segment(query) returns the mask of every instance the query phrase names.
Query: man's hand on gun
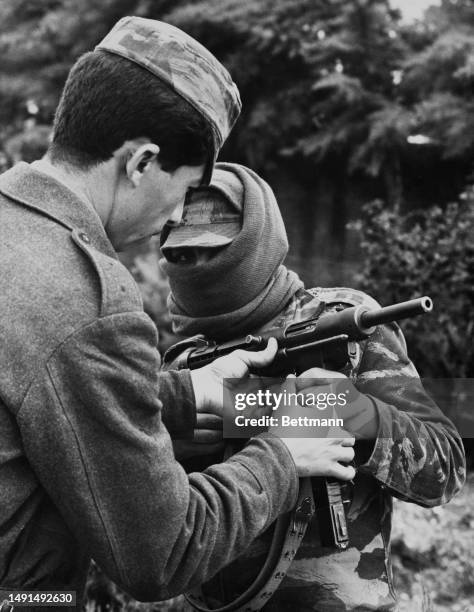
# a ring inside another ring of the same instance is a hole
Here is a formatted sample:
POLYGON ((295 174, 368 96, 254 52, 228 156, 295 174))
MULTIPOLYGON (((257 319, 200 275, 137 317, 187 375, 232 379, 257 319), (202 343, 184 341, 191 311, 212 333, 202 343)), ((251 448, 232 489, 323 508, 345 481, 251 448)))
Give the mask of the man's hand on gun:
POLYGON ((303 392, 317 394, 322 392, 331 393, 336 396, 342 391, 345 397, 345 402, 336 404, 330 417, 342 419, 346 430, 357 439, 373 439, 377 437, 378 425, 378 418, 374 404, 369 397, 359 392, 350 379, 342 373, 317 367, 305 371, 295 379, 295 393, 303 392))
MULTIPOLYGON (((285 432, 289 429, 279 426, 268 428, 271 433, 281 438, 290 451, 297 466, 298 473, 300 477, 313 476, 333 477, 343 480, 350 480, 354 478, 355 472, 354 468, 348 464, 354 459, 354 449, 355 439, 347 430, 340 428, 328 428, 325 436, 321 435, 309 438, 299 437, 285 437, 285 432), (314 454, 316 447, 318 453, 316 464, 314 460, 314 454)), ((308 378, 304 373, 299 376, 289 375, 286 380, 284 387, 287 393, 300 396, 316 392, 314 386, 316 381, 314 377, 308 378)), ((301 405, 295 401, 291 405, 285 404, 285 415, 291 418, 304 417, 314 417, 315 410, 301 405)))
MULTIPOLYGON (((277 342, 271 337, 266 348, 258 352, 239 350, 218 359, 206 366, 190 372, 195 394, 197 415, 197 426, 195 433, 196 454, 202 454, 207 446, 207 453, 214 452, 216 445, 222 437, 222 432, 214 428, 218 422, 215 417, 222 418, 223 406, 223 386, 225 379, 241 379, 250 377, 250 369, 255 369, 270 364, 277 352, 277 342), (213 428, 208 429, 211 423, 213 428), (209 444, 214 447, 209 449, 209 444)), ((339 436, 327 438, 281 438, 294 460, 298 474, 302 476, 329 476, 351 481, 355 474, 354 467, 345 465, 353 460, 355 439, 342 429, 339 436)), ((286 382, 301 393, 305 393, 306 388, 313 389, 314 379, 306 379, 303 375, 297 378, 291 376, 286 382)), ((279 435, 277 430, 271 431, 275 435, 279 435)))
POLYGON ((173 444, 176 457, 180 460, 195 456, 209 455, 223 450, 225 445, 222 437, 223 387, 226 379, 242 379, 250 377, 250 368, 260 367, 272 362, 277 350, 277 342, 271 338, 266 348, 258 352, 252 352, 237 350, 201 368, 190 371, 195 396, 196 408, 196 423, 193 440, 175 440, 173 444))

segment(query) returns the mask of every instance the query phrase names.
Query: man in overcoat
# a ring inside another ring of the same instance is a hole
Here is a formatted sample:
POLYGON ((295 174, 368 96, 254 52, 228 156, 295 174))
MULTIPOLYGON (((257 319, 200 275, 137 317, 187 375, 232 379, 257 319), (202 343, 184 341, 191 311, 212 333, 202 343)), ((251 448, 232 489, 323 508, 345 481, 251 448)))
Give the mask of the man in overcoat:
POLYGON ((217 364, 193 373, 161 373, 155 326, 144 312, 136 284, 115 253, 159 233, 167 221, 178 222, 187 190, 208 182, 217 153, 241 110, 238 92, 228 73, 204 47, 172 25, 135 17, 121 19, 95 50, 80 57, 70 72, 56 114, 51 145, 45 158, 31 164, 21 163, 0 176, 0 492, 0 598, 21 608, 22 598, 12 599, 16 591, 75 591, 79 607, 91 556, 116 583, 140 600, 164 599, 206 579, 238 554, 281 513, 291 509, 297 497, 299 471, 312 472, 329 463, 350 479, 354 470, 338 462, 351 459, 352 447, 344 439, 325 448, 314 443, 303 448, 272 436, 253 438, 243 451, 224 464, 188 477, 174 457, 169 434, 191 438, 202 414, 222 410, 222 377, 246 377, 250 366, 271 361, 276 346, 257 354, 238 353, 217 364))

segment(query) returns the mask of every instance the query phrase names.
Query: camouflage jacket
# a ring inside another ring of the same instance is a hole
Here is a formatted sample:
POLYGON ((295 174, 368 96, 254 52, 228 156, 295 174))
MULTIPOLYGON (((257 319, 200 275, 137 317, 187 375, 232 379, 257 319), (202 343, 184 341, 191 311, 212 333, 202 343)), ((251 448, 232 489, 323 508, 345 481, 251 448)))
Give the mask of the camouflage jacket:
MULTIPOLYGON (((391 611, 397 608, 391 568, 390 547, 392 496, 427 507, 446 503, 460 490, 465 478, 465 459, 461 440, 453 425, 425 392, 415 368, 407 356, 405 340, 397 323, 378 327, 370 338, 360 343, 360 357, 350 375, 359 391, 369 396, 374 403, 378 417, 378 437, 374 442, 356 443, 356 458, 357 472, 347 513, 350 547, 343 552, 323 547, 319 540, 317 516, 313 521, 283 582, 263 609, 267 612, 297 611, 326 612, 361 612, 377 610, 391 611)), ((271 527, 247 549, 246 553, 205 585, 204 590, 209 605, 218 606, 233 600, 251 584, 264 562, 273 532, 271 527)), ((258 331, 262 331, 312 317, 323 300, 328 311, 363 303, 374 308, 378 304, 363 292, 344 288, 299 290, 284 310, 258 331)))

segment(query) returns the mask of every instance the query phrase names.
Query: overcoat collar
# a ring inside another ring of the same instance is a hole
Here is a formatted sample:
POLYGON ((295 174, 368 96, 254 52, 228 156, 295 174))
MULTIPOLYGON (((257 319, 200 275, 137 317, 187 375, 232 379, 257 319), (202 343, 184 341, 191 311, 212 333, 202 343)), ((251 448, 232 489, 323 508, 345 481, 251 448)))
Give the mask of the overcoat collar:
POLYGON ((117 258, 117 255, 106 233, 100 217, 93 207, 82 200, 65 185, 52 177, 33 168, 25 162, 20 162, 0 176, 0 192, 9 198, 54 220, 58 223, 69 229, 86 235, 90 241, 91 245, 112 257, 117 258))

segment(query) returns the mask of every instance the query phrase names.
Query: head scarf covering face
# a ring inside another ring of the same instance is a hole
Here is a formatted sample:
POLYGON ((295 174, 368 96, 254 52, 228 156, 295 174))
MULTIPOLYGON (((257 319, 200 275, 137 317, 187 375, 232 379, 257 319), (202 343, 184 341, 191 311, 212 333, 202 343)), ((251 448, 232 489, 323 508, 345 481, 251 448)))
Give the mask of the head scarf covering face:
POLYGON ((161 265, 169 277, 171 292, 168 303, 175 331, 187 335, 202 333, 212 338, 221 339, 234 337, 255 330, 280 311, 303 284, 295 273, 288 270, 282 264, 288 250, 288 243, 284 224, 273 193, 268 184, 253 171, 239 164, 222 163, 215 165, 219 172, 220 192, 229 189, 230 198, 240 193, 242 212, 242 227, 240 232, 229 245, 221 249, 209 261, 190 265, 175 264, 161 259, 161 265), (235 192, 236 178, 240 184, 239 189, 235 192))

